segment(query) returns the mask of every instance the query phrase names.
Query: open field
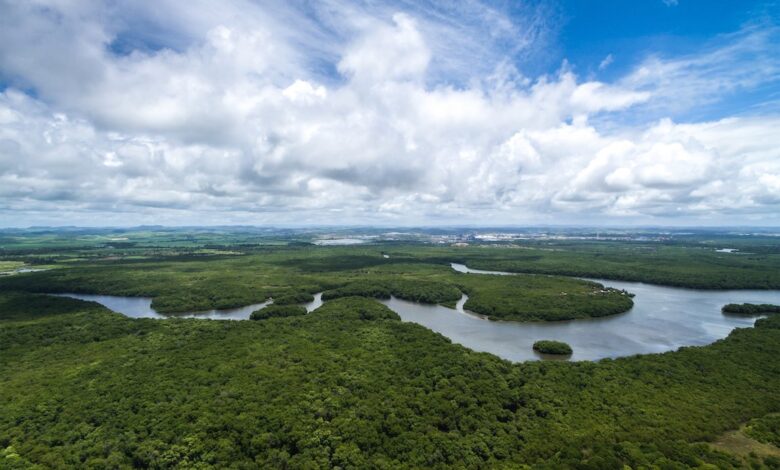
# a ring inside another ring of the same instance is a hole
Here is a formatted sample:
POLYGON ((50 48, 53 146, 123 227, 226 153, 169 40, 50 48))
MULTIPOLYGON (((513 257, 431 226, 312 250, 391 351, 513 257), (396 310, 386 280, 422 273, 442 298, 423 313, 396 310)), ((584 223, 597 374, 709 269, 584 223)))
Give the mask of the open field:
POLYGON ((25 265, 23 262, 15 261, 0 261, 0 274, 12 272, 17 269, 25 265))

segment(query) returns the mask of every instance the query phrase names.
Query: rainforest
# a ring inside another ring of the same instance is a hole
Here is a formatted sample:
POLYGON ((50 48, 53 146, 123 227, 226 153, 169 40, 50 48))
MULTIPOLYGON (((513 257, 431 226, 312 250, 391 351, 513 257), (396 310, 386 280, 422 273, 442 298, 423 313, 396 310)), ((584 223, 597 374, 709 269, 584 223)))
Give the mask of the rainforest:
POLYGON ((735 288, 775 288, 780 257, 770 239, 739 238, 757 254, 739 256, 715 252, 708 236, 665 242, 560 242, 445 246, 425 240, 378 240, 351 246, 316 246, 305 236, 191 230, 122 231, 123 244, 113 242, 116 232, 3 233, 0 254, 6 270, 0 278, 0 468, 594 468, 780 468, 776 452, 780 378, 780 316, 759 317, 754 326, 734 329, 709 345, 683 347, 656 354, 618 355, 595 361, 545 360, 512 361, 471 349, 416 322, 403 320, 386 299, 461 308, 493 326, 589 321, 632 315, 633 293, 606 287, 598 281, 561 276, 556 263, 569 257, 568 267, 589 278, 623 279, 640 260, 647 268, 634 276, 714 289, 733 276, 735 288), (52 295, 59 293, 147 296, 164 319, 129 318, 98 303, 52 295), (250 316, 256 321, 224 321, 182 317, 180 312, 248 305, 269 302, 250 316), (462 274, 450 268, 451 261, 473 266, 510 269, 511 275, 462 274), (728 433, 736 433, 751 446, 729 446, 728 433), (324 303, 310 311, 304 308, 320 292, 324 303))

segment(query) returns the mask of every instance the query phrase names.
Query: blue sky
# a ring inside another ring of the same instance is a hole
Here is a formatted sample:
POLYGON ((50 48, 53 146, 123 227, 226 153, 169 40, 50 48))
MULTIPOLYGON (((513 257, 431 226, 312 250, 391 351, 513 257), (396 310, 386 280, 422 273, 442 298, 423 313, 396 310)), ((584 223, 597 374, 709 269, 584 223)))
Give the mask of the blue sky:
POLYGON ((562 3, 561 51, 566 58, 578 67, 595 71, 599 63, 608 55, 621 59, 613 62, 605 77, 617 77, 620 71, 626 71, 645 55, 654 54, 671 55, 696 53, 702 45, 718 40, 718 36, 732 33, 740 29, 743 25, 761 21, 771 8, 767 2, 701 1, 676 2, 650 1, 627 2, 618 0, 605 0, 596 2, 571 1, 562 3))
MULTIPOLYGON (((609 81, 618 79, 647 57, 652 55, 668 58, 695 55, 704 50, 716 49, 728 43, 731 37, 744 28, 776 27, 780 8, 777 2, 755 1, 650 1, 628 2, 616 0, 606 0, 595 2, 570 1, 561 3, 562 15, 559 58, 551 64, 563 59, 567 60, 582 74, 593 74, 601 80, 609 81)), ((751 111, 754 105, 763 103, 771 96, 780 97, 780 87, 777 79, 755 90, 745 90, 732 96, 723 96, 718 104, 685 111, 674 117, 681 119, 710 119, 751 111)), ((780 36, 775 32, 771 44, 776 50, 780 50, 780 36)))
POLYGON ((780 225, 780 21, 778 2, 658 0, 624 1, 304 1, 144 1, 32 0, 28 2, 0 1, 0 225, 267 224, 529 224, 780 225))

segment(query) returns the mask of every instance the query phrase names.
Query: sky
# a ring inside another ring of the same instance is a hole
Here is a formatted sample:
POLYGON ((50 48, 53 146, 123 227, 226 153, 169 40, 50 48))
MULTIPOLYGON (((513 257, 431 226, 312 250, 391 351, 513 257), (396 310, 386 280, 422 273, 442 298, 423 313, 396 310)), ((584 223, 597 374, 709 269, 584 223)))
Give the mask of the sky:
POLYGON ((0 0, 0 227, 43 225, 124 226, 147 224, 174 225, 559 225, 780 226, 780 5, 777 1, 659 0, 540 1, 204 0, 0 0))

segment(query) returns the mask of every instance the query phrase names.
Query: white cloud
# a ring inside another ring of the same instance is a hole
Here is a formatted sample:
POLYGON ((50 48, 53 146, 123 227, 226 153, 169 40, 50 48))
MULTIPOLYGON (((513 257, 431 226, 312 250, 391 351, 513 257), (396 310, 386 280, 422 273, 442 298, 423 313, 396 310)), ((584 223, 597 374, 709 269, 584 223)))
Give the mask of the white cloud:
MULTIPOLYGON (((390 223, 451 222, 528 223, 554 220, 596 222, 602 217, 626 218, 703 217, 780 212, 779 116, 744 117, 681 125, 665 118, 630 126, 589 124, 635 109, 661 109, 680 94, 707 101, 719 91, 763 83, 775 75, 772 63, 762 63, 761 78, 752 78, 718 63, 748 51, 762 59, 753 31, 739 36, 721 50, 675 60, 650 59, 616 84, 582 80, 565 64, 553 75, 528 80, 493 51, 475 62, 474 79, 455 83, 432 80, 442 69, 466 71, 466 55, 449 54, 452 43, 480 43, 458 35, 474 32, 475 25, 440 20, 426 3, 406 14, 352 2, 336 13, 318 10, 318 26, 281 3, 273 19, 257 4, 235 2, 216 10, 198 1, 185 10, 176 2, 163 1, 158 8, 187 19, 170 27, 176 47, 141 49, 120 55, 111 51, 123 30, 115 14, 125 12, 134 25, 156 21, 152 8, 142 3, 107 11, 79 1, 63 6, 30 2, 3 7, 0 23, 0 71, 13 85, 0 94, 0 208, 5 226, 32 223, 254 223, 390 223), (279 15, 297 23, 299 35, 279 26, 279 15), (323 60, 331 66, 331 75, 319 72, 323 60), (35 97, 18 90, 34 89, 35 97)), ((518 27, 487 6, 473 11, 500 36, 516 32, 518 27)))
POLYGON ((780 40, 780 27, 769 25, 751 25, 738 32, 718 38, 717 44, 695 54, 672 58, 665 58, 655 55, 649 57, 618 83, 626 89, 649 92, 655 98, 647 103, 647 110, 663 113, 686 110, 723 99, 741 91, 753 89, 780 81, 780 56, 777 51, 780 40))
POLYGON ((571 95, 572 105, 577 109, 579 109, 586 113, 591 113, 604 110, 608 111, 625 109, 631 106, 648 100, 651 93, 643 92, 639 92, 613 87, 609 87, 603 83, 597 82, 588 82, 578 86, 571 95))
POLYGON ((321 86, 313 86, 310 82, 303 80, 296 80, 293 84, 283 90, 281 94, 294 103, 305 104, 311 104, 326 98, 327 94, 325 87, 321 86))
POLYGON ((393 25, 372 25, 371 30, 348 49, 338 65, 339 71, 356 83, 372 85, 390 80, 422 80, 430 60, 430 53, 413 19, 404 14, 393 15, 393 25))

